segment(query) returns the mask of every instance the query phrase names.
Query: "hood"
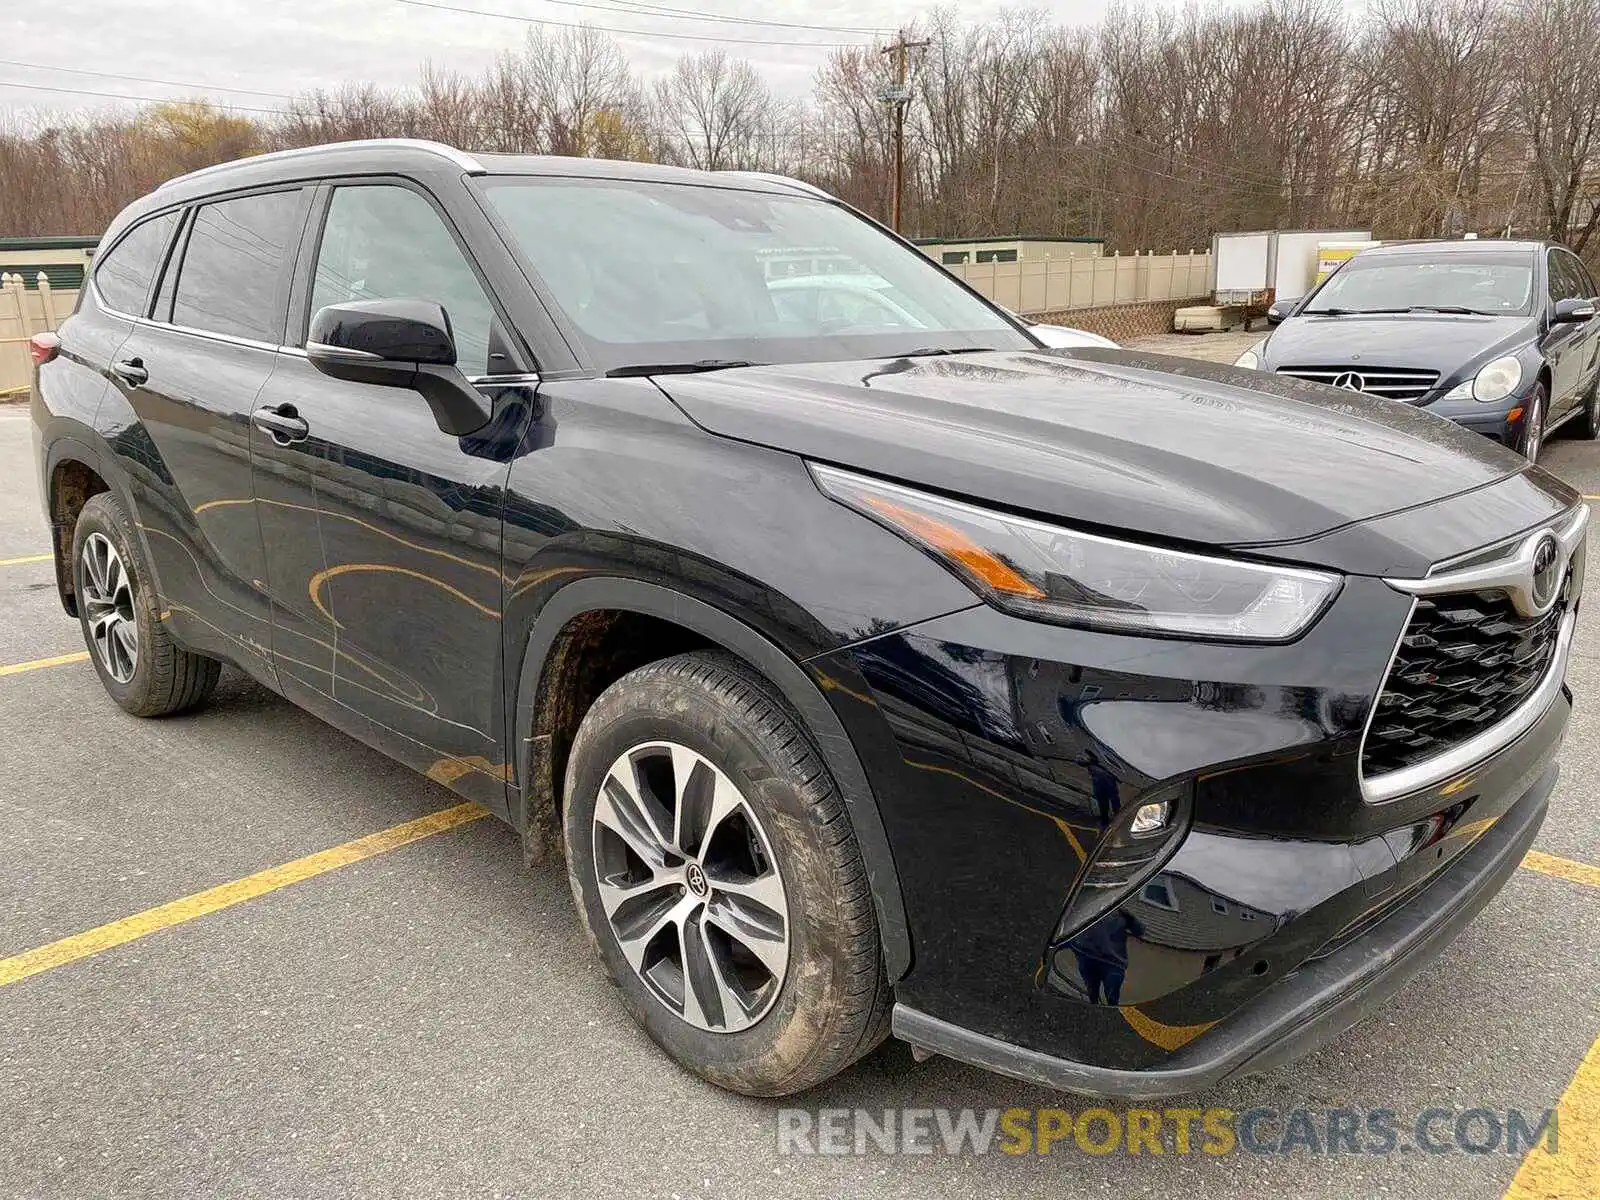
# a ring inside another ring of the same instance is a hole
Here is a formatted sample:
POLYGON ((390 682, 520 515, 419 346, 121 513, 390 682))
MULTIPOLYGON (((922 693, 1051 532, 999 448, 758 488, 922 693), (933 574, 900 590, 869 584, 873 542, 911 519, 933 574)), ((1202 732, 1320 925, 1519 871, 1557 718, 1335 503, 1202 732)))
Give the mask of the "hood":
POLYGON ((1261 365, 1268 371, 1290 366, 1373 366, 1439 370, 1442 384, 1489 359, 1521 348, 1536 339, 1538 322, 1529 316, 1480 316, 1429 314, 1375 314, 1367 316, 1297 316, 1284 321, 1268 336, 1261 365))
POLYGON ((1523 470, 1524 460, 1482 438, 1408 407, 1324 387, 1190 360, 1113 350, 1086 349, 768 366, 658 377, 655 382, 701 427, 718 434, 916 485, 1083 525, 1208 545, 1255 544, 1295 540, 1483 486, 1523 470))

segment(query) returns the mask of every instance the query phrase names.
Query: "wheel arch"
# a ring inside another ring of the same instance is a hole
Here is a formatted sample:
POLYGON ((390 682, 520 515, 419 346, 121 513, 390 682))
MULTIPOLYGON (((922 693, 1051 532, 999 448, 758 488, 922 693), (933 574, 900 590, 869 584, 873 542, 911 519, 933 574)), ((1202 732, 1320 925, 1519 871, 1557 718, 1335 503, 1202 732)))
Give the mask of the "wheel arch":
POLYGON ((544 679, 570 627, 588 614, 624 612, 648 618, 683 631, 699 644, 720 647, 741 659, 776 687, 805 724, 840 789, 862 852, 874 901, 888 977, 892 981, 904 976, 911 963, 909 930, 891 847, 868 777, 839 717, 802 666, 761 633, 719 608, 664 586, 621 576, 583 578, 563 586, 544 604, 527 635, 517 677, 511 758, 516 822, 536 859, 559 830, 560 749, 538 731, 544 679))
POLYGON ((126 487, 107 457, 89 443, 74 437, 64 436, 50 442, 43 464, 43 480, 46 515, 51 527, 51 538, 58 596, 68 616, 78 616, 71 558, 71 550, 77 515, 91 496, 104 492, 113 492, 133 517, 136 510, 131 505, 126 487))

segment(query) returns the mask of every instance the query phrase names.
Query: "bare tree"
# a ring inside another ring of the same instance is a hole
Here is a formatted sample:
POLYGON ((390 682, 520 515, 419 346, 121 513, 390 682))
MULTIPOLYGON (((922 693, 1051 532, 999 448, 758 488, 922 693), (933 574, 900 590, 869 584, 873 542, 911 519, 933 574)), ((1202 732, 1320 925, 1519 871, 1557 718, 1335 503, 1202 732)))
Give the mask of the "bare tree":
MULTIPOLYGON (((1600 255, 1600 204, 1594 194, 1600 142, 1600 0, 1375 0, 1357 12, 1338 0, 1273 0, 1183 8, 1126 0, 1095 27, 1059 25, 1040 12, 1014 11, 974 24, 953 7, 931 9, 910 31, 927 48, 915 57, 906 133, 905 227, 914 234, 1089 233, 1122 250, 1200 247, 1219 229, 1370 226, 1381 236, 1425 236, 1513 230, 1557 238, 1600 255)), ((203 102, 70 118, 35 116, 0 128, 0 233, 95 231, 127 201, 172 174, 237 154, 351 138, 420 135, 483 150, 656 159, 714 169, 755 167, 803 176, 873 214, 885 214, 891 193, 892 109, 881 96, 893 70, 880 45, 839 48, 816 74, 809 98, 775 98, 751 64, 722 52, 690 53, 658 79, 642 79, 608 35, 586 27, 536 33, 477 76, 424 65, 416 88, 392 91, 355 83, 295 98, 284 113, 261 121, 203 102)))
POLYGON ((615 40, 588 25, 550 34, 534 29, 529 32, 522 56, 522 65, 546 124, 543 150, 549 153, 581 156, 589 153, 589 144, 595 132, 597 113, 637 113, 642 107, 638 86, 615 40))
POLYGON ((1600 197, 1596 197, 1592 177, 1600 147, 1600 0, 1524 0, 1509 27, 1505 61, 1512 78, 1512 108, 1526 144, 1545 237, 1567 242, 1581 253, 1600 226, 1600 197))
POLYGON ((671 146, 687 165, 706 170, 749 169, 767 160, 761 136, 772 126, 774 104, 771 92, 748 62, 732 59, 724 51, 716 50, 682 56, 671 73, 655 85, 656 111, 671 146))

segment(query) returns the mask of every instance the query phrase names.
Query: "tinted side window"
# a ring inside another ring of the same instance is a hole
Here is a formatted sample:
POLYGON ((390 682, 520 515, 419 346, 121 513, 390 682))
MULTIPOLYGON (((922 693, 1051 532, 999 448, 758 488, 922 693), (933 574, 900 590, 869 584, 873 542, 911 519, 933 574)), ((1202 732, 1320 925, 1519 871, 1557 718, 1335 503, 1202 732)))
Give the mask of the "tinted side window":
POLYGON ((118 242, 99 264, 94 273, 95 284, 108 306, 120 312, 140 316, 144 315, 151 281, 159 267, 179 215, 175 212, 161 215, 136 226, 118 242))
POLYGON ((1552 301, 1579 297, 1585 295, 1584 287, 1580 274, 1573 269, 1574 264, 1565 253, 1551 250, 1548 257, 1549 290, 1552 301))
POLYGON ((280 339, 282 317, 280 287, 286 255, 299 234, 299 190, 254 195, 205 205, 196 212, 180 269, 174 299, 172 323, 202 330, 274 343, 280 339))
POLYGON ((333 193, 319 251, 309 313, 329 305, 358 300, 389 299, 421 299, 441 304, 449 317, 460 369, 469 376, 488 374, 488 344, 493 311, 478 279, 436 211, 420 194, 393 184, 340 187, 333 193))
POLYGON ((1558 256, 1566 263, 1569 276, 1575 289, 1574 295, 1581 298, 1592 298, 1595 294, 1593 282, 1586 267, 1581 260, 1574 255, 1566 252, 1561 252, 1558 256))

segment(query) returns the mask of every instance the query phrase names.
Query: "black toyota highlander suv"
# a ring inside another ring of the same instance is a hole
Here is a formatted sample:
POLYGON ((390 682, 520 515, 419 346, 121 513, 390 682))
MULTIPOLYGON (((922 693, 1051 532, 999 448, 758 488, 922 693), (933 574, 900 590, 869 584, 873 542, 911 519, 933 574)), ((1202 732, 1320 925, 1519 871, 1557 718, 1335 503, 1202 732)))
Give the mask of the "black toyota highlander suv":
POLYGON ((33 421, 63 605, 79 619, 105 689, 128 713, 157 717, 202 703, 225 664, 485 806, 520 832, 529 862, 563 852, 581 920, 626 1007, 669 1054, 710 1080, 751 1094, 788 1094, 828 1078, 886 1037, 1063 1089, 1139 1097, 1179 1093, 1288 1060, 1377 1007, 1466 925, 1511 873, 1541 825, 1571 704, 1563 679, 1582 585, 1586 512, 1576 494, 1504 449, 1423 412, 1302 381, 1112 349, 1052 351, 911 247, 845 206, 793 181, 598 161, 468 155, 429 143, 374 141, 268 155, 174 179, 118 216, 60 338, 37 337, 33 421), (774 284, 795 277, 870 286, 886 303, 789 305, 774 284))

